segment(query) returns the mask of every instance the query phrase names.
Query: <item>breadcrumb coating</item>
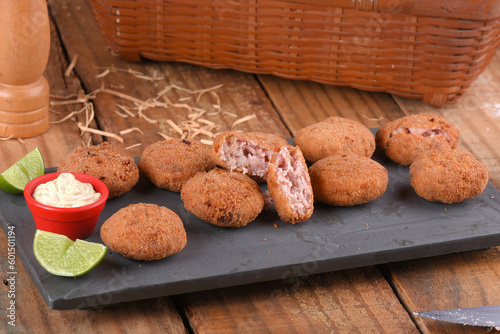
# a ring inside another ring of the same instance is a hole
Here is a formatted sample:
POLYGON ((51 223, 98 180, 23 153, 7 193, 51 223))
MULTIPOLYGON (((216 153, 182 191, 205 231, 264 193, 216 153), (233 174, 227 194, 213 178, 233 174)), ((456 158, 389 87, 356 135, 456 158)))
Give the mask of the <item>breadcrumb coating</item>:
POLYGON ((62 160, 58 167, 58 172, 71 172, 87 174, 95 177, 102 181, 108 188, 110 198, 122 195, 129 191, 139 180, 139 170, 133 158, 122 155, 108 142, 104 142, 98 146, 79 147, 62 160))
POLYGON ((179 216, 169 209, 165 207, 152 204, 139 203, 133 204, 121 209, 115 213, 102 225, 100 233, 102 240, 109 248, 125 257, 137 260, 147 261, 158 260, 179 252, 187 245, 187 238, 183 223, 179 216))
POLYGON ((205 172, 201 172, 197 174, 184 185, 181 191, 181 197, 187 210, 205 222, 222 227, 242 227, 253 221, 260 213, 263 209, 264 205, 264 198, 261 190, 258 184, 248 176, 239 172, 234 172, 218 168, 205 172))
POLYGON ((210 147, 196 140, 175 139, 171 139, 154 143, 148 146, 144 151, 139 161, 138 167, 141 172, 154 184, 158 187, 176 192, 180 191, 184 183, 197 173, 203 171, 208 171, 216 166, 210 156, 210 147))
POLYGON ((439 150, 431 150, 418 156, 410 166, 410 182, 416 193, 421 197, 430 201, 448 203, 457 203, 469 198, 479 195, 483 192, 488 182, 488 172, 484 164, 477 160, 473 154, 464 150, 458 149, 443 149, 439 150))
POLYGON ((373 133, 364 125, 358 122, 348 119, 340 117, 329 117, 326 120, 313 124, 302 129, 297 133, 294 140, 294 144, 300 147, 305 158, 308 162, 312 163, 331 155, 350 155, 354 154, 368 157, 372 156, 375 150, 375 139, 373 133))
POLYGON ((352 206, 367 203, 381 196, 386 190, 388 182, 388 173, 385 167, 370 158, 354 155, 349 155, 345 156, 331 156, 318 161, 310 167, 309 171, 315 199, 320 202, 331 205, 338 206, 352 206))

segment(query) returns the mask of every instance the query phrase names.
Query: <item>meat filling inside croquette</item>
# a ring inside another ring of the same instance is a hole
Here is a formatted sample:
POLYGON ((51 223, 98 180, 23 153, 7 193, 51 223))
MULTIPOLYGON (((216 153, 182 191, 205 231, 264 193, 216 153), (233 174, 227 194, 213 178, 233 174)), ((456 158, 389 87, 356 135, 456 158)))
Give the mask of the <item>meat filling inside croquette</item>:
MULTIPOLYGON (((444 136, 447 142, 451 143, 453 139, 451 137, 444 129, 438 128, 432 128, 412 127, 408 127, 402 126, 395 129, 390 133, 389 138, 391 138, 398 133, 402 133, 412 135, 417 135, 426 138, 434 137, 435 136, 440 135, 444 136)), ((386 145, 387 147, 387 142, 386 145)))
POLYGON ((308 172, 299 156, 300 151, 294 149, 291 153, 288 149, 284 148, 277 153, 274 160, 276 175, 280 188, 280 192, 286 196, 289 201, 290 207, 294 210, 297 215, 301 216, 306 214, 310 210, 311 206, 312 191, 308 172))
POLYGON ((251 140, 247 140, 236 136, 229 136, 226 140, 220 147, 217 153, 220 157, 227 165, 232 170, 241 169, 244 174, 248 174, 265 178, 267 176, 269 167, 269 162, 275 152, 273 150, 260 146, 255 142, 251 140))

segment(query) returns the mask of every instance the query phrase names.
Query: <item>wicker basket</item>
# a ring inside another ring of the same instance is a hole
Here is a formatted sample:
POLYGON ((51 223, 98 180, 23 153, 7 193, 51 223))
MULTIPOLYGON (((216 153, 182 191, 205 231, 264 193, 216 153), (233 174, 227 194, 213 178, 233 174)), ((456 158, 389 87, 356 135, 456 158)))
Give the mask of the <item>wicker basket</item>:
POLYGON ((381 91, 402 96, 421 99, 430 105, 439 106, 456 101, 487 66, 500 43, 500 0, 418 0, 399 0, 219 0, 89 0, 107 44, 123 59, 133 61, 146 60, 186 62, 212 68, 227 68, 253 73, 265 73, 291 79, 309 80, 322 83, 347 86, 370 91, 381 91))

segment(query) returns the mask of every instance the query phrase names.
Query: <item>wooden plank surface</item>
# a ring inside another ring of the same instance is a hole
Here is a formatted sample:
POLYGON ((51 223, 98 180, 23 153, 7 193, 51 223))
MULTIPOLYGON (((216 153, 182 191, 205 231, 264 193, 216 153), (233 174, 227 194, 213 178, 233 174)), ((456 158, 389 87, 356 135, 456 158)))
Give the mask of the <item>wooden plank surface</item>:
POLYGON ((195 333, 401 333, 419 333, 394 295, 390 287, 375 267, 365 268, 299 277, 264 283, 252 284, 230 288, 183 295, 179 298, 188 318, 191 327, 195 333))
MULTIPOLYGON (((386 94, 363 92, 354 89, 287 80, 263 75, 256 76, 225 70, 211 70, 185 64, 157 63, 127 63, 112 55, 103 42, 86 0, 49 1, 53 17, 51 54, 45 75, 51 84, 52 108, 51 121, 56 121, 81 108, 82 104, 57 105, 55 101, 70 101, 75 98, 58 99, 54 96, 85 95, 103 88, 114 92, 101 92, 91 99, 97 116, 88 126, 119 135, 124 141, 98 135, 80 134, 77 124, 87 119, 84 113, 62 123, 53 123, 46 134, 20 142, 16 140, 1 142, 0 171, 5 169, 36 146, 41 148, 48 166, 54 166, 77 146, 90 142, 97 143, 107 139, 123 153, 132 156, 139 156, 146 146, 163 138, 160 134, 178 136, 166 120, 172 120, 176 125, 186 121, 190 112, 197 108, 205 110, 205 118, 218 125, 215 131, 235 130, 272 132, 285 136, 292 136, 303 127, 334 115, 350 118, 371 127, 377 127, 406 114, 427 111, 439 113, 458 126, 462 134, 460 145, 476 154, 488 167, 492 182, 499 188, 500 176, 499 130, 498 97, 495 92, 500 91, 498 55, 490 67, 471 88, 471 92, 460 103, 440 109, 429 108, 418 101, 396 98, 386 94), (133 109, 136 105, 129 99, 117 96, 116 92, 144 101, 153 98, 165 87, 175 87, 164 96, 176 106, 145 108, 144 115, 158 123, 151 124, 145 117, 119 117, 117 103, 133 109), (191 92, 218 86, 196 101, 197 95, 191 92), (77 57, 75 68, 67 77, 65 73, 70 62, 77 57), (234 121, 247 116, 254 117, 233 127, 234 121), (131 128, 141 129, 121 136, 120 131, 131 128)), ((304 276, 297 278, 285 277, 281 280, 121 304, 95 310, 53 311, 46 306, 18 259, 17 332, 145 333, 154 332, 185 333, 262 333, 344 332, 353 333, 484 332, 484 328, 463 327, 419 319, 413 320, 408 312, 419 311, 428 306, 442 307, 470 306, 500 301, 500 276, 499 248, 488 250, 308 276, 307 268, 299 268, 304 276)), ((3 233, 0 237, 0 262, 7 259, 7 240, 3 233)), ((2 297, 7 291, 7 283, 0 287, 2 297)), ((7 299, 0 297, 0 307, 5 308, 7 299)), ((6 270, 3 266, 0 271, 5 282, 6 270)), ((4 322, 0 331, 10 330, 4 322)))
MULTIPOLYGON (((469 307, 498 304, 500 299, 500 247, 495 247, 488 250, 469 252, 410 261, 389 265, 390 279, 391 283, 410 312, 469 307)), ((417 318, 416 321, 420 329, 424 333, 488 333, 489 328, 466 326, 427 319, 417 318)))

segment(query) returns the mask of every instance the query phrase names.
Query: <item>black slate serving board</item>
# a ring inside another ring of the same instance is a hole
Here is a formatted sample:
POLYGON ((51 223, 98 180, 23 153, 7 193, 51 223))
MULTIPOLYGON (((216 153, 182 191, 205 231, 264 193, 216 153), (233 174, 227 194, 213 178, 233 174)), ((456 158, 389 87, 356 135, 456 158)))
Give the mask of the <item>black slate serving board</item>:
MULTIPOLYGON (((416 195, 410 185, 408 168, 393 163, 377 150, 372 158, 386 167, 389 173, 389 185, 383 196, 369 203, 352 207, 333 207, 317 203, 312 217, 307 221, 294 225, 281 222, 274 209, 262 212, 256 220, 245 227, 237 229, 220 228, 203 222, 185 210, 179 194, 157 188, 143 176, 130 192, 120 197, 109 199, 94 233, 85 240, 95 242, 102 242, 99 235, 100 227, 105 220, 121 208, 133 203, 154 203, 168 207, 179 215, 185 224, 188 241, 187 246, 179 253, 158 261, 136 262, 109 251, 103 262, 87 274, 76 278, 57 277, 48 273, 39 265, 33 254, 32 243, 36 228, 23 196, 0 192, 0 224, 7 235, 9 228, 15 231, 15 251, 49 307, 55 309, 97 308, 116 303, 238 285, 269 280, 285 280, 299 276, 479 249, 500 245, 500 192, 489 183, 483 194, 456 204, 431 203, 416 195)), ((49 168, 46 172, 54 172, 55 168, 49 168)))

